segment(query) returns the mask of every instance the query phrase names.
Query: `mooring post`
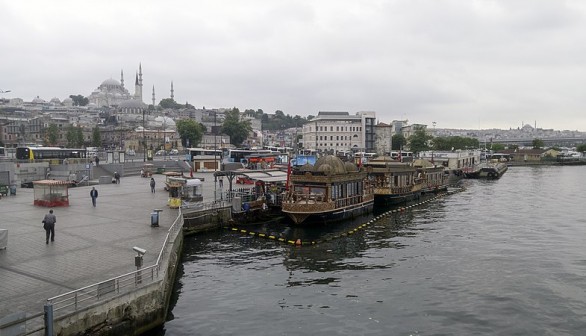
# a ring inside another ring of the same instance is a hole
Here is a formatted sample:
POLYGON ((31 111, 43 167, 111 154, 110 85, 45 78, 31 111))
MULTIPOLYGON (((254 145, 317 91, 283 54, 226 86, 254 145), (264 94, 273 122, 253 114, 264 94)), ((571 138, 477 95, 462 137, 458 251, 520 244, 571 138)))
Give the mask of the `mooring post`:
POLYGON ((46 303, 44 306, 44 315, 45 331, 44 335, 47 336, 52 336, 54 335, 53 330, 53 307, 52 303, 46 303))

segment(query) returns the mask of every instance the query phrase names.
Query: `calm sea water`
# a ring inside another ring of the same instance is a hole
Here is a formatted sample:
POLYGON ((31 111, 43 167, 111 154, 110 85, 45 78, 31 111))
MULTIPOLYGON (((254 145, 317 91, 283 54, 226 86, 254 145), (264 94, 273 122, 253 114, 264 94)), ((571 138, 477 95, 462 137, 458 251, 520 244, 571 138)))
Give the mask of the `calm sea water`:
MULTIPOLYGON (((498 181, 463 180, 464 190, 379 221, 358 233, 315 246, 296 247, 225 231, 186 238, 182 266, 179 271, 169 320, 155 335, 586 335, 586 195, 584 191, 586 167, 513 167, 498 181)), ((343 223, 317 229, 262 227, 257 230, 310 239, 334 236, 358 224, 343 223)))

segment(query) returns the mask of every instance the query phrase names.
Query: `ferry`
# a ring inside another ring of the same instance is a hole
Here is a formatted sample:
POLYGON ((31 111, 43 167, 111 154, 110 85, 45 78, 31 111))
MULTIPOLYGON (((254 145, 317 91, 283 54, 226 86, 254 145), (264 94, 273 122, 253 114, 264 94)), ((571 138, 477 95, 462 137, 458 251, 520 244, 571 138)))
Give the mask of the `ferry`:
POLYGON ((295 224, 322 223, 337 221, 372 212, 374 200, 374 187, 368 177, 368 173, 351 162, 344 162, 334 155, 325 155, 316 160, 315 164, 307 163, 302 166, 291 167, 288 174, 287 189, 282 204, 282 212, 288 215, 295 224))

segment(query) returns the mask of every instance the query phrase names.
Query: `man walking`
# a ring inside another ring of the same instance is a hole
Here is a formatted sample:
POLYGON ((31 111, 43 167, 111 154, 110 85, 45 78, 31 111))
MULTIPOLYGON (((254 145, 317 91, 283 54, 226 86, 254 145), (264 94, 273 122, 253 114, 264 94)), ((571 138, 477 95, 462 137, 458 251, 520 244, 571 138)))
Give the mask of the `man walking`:
POLYGON ((155 183, 156 185, 154 178, 151 178, 150 182, 151 192, 151 193, 155 193, 155 183))
POLYGON ((94 188, 96 187, 92 187, 92 190, 90 192, 90 196, 92 200, 93 207, 96 207, 96 200, 98 197, 98 191, 94 188))
POLYGON ((54 242, 55 230, 54 231, 56 221, 56 217, 53 213, 53 210, 51 209, 48 214, 45 215, 43 221, 43 228, 45 229, 46 233, 46 244, 50 243, 49 242, 49 237, 51 240, 51 242, 54 242))
POLYGON ((114 179, 115 177, 116 184, 120 184, 120 174, 117 172, 114 173, 114 179))

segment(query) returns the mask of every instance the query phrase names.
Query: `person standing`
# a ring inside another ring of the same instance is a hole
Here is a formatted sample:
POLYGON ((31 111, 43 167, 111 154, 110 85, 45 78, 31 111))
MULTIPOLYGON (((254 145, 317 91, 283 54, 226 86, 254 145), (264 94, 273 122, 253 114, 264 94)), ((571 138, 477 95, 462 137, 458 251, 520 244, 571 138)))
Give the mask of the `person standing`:
POLYGON ((49 242, 49 237, 51 240, 51 242, 54 242, 55 235, 55 231, 56 217, 53 213, 53 210, 51 209, 48 214, 45 215, 43 221, 43 228, 45 229, 46 233, 46 244, 50 243, 49 242))
POLYGON ((114 179, 115 177, 116 184, 120 184, 120 174, 117 172, 114 173, 114 179))
POLYGON ((92 187, 92 190, 90 192, 90 196, 92 200, 93 207, 96 207, 96 201, 98 197, 98 191, 94 188, 96 187, 92 187))
POLYGON ((153 177, 150 181, 151 193, 155 193, 155 185, 156 183, 153 177))
POLYGON ((96 155, 95 160, 96 166, 99 166, 99 157, 97 156, 96 155))

